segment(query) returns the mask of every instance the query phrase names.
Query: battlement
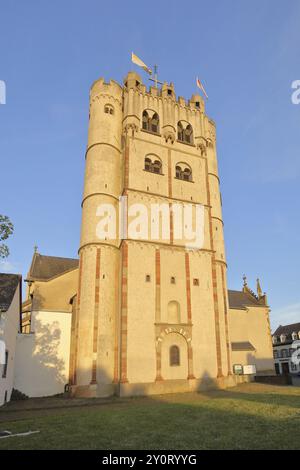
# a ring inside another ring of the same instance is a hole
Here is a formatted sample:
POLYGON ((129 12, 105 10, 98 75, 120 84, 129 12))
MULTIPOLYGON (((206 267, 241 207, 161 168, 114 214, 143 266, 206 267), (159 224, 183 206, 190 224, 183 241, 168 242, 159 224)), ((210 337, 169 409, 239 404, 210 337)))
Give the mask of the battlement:
POLYGON ((129 72, 123 81, 125 90, 129 90, 132 89, 146 96, 170 100, 182 107, 190 108, 196 111, 205 111, 205 106, 204 99, 198 94, 193 94, 191 99, 187 100, 183 97, 180 96, 176 97, 174 83, 170 82, 164 82, 161 86, 156 88, 154 85, 150 85, 148 88, 143 82, 140 75, 135 72, 129 72))
POLYGON ((100 93, 104 93, 106 92, 109 94, 114 94, 118 96, 121 96, 123 89, 121 85, 117 82, 116 81, 111 79, 109 82, 105 82, 105 78, 101 77, 93 83, 90 89, 90 98, 100 93))
MULTIPOLYGON (((146 96, 153 98, 167 100, 171 100, 182 108, 188 108, 195 111, 205 112, 205 102, 201 95, 197 94, 193 94, 191 98, 187 100, 187 99, 181 96, 176 97, 174 84, 165 82, 159 87, 155 87, 154 84, 148 87, 144 84, 140 75, 136 72, 130 70, 123 81, 123 86, 114 80, 105 81, 105 78, 102 77, 92 83, 90 90, 90 97, 91 99, 99 94, 108 93, 106 94, 116 95, 119 99, 122 93, 122 92, 132 90, 146 96)), ((213 126, 214 122, 210 120, 213 126)))

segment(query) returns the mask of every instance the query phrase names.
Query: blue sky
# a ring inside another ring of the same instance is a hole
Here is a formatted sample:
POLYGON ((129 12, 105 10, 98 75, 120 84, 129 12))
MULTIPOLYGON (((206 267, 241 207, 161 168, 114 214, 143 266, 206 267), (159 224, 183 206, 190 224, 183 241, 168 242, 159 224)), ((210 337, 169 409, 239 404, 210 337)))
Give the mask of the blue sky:
POLYGON ((258 275, 270 301, 272 326, 300 321, 300 257, 299 253, 300 223, 299 217, 300 175, 300 106, 291 103, 291 82, 300 78, 299 42, 300 38, 300 3, 296 0, 207 1, 168 2, 118 1, 108 2, 89 0, 5 2, 1 0, 0 79, 7 83, 7 104, 0 106, 0 213, 9 215, 15 226, 15 233, 9 242, 11 256, 0 266, 0 270, 27 273, 35 243, 42 254, 75 257, 78 249, 81 213, 80 206, 83 184, 84 158, 87 136, 89 87, 94 80, 102 76, 120 81, 133 66, 129 60, 132 49, 148 64, 158 63, 160 79, 174 82, 177 95, 189 98, 195 91, 195 76, 199 75, 208 91, 207 113, 216 121, 219 165, 223 201, 229 288, 240 289, 244 272, 253 288, 258 275))

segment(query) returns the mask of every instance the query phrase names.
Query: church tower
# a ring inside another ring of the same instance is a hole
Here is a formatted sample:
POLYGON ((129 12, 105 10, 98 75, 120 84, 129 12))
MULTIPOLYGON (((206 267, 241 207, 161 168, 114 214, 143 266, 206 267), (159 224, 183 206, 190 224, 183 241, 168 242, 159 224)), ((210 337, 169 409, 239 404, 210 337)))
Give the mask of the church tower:
POLYGON ((122 86, 112 80, 108 83, 101 79, 93 83, 90 94, 90 115, 82 214, 78 292, 72 331, 71 382, 73 394, 80 396, 98 396, 167 393, 175 391, 196 390, 215 384, 226 384, 231 377, 231 359, 228 326, 228 300, 221 200, 217 164, 215 124, 205 113, 204 100, 198 95, 193 95, 189 101, 175 95, 174 85, 165 83, 161 88, 152 87, 148 90, 137 73, 129 71, 122 86), (204 225, 204 238, 200 248, 190 247, 185 237, 179 238, 176 229, 174 208, 197 207, 202 206, 204 225), (117 230, 104 236, 99 233, 99 222, 104 208, 115 208, 117 230), (159 220, 168 217, 167 233, 149 236, 153 215, 152 208, 159 206, 159 220), (142 205, 150 215, 149 225, 139 227, 139 236, 133 236, 129 226, 142 205), (121 236, 120 225, 127 227, 126 236, 121 236), (125 222, 118 219, 121 212, 125 217, 125 222))

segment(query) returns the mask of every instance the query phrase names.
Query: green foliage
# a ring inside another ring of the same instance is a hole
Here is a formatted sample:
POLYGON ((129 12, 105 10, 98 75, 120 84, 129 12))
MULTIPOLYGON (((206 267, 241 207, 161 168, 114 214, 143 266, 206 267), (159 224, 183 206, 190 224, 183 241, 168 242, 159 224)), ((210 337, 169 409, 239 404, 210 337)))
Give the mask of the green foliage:
MULTIPOLYGON (((8 217, 0 214, 0 241, 6 240, 9 236, 13 234, 14 229, 13 225, 8 217)), ((9 254, 9 250, 7 246, 7 245, 3 244, 0 244, 0 258, 4 258, 8 256, 9 254)))

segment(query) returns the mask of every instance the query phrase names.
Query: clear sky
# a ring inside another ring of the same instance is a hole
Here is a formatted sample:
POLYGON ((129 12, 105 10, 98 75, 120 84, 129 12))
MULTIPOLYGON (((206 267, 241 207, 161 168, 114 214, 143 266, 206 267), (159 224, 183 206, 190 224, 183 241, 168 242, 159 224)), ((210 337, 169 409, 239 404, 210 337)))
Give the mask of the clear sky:
POLYGON ((136 67, 129 61, 132 50, 148 64, 158 63, 160 80, 174 81, 176 94, 188 98, 195 92, 195 76, 199 75, 208 93, 207 113, 216 121, 218 153, 224 214, 229 288, 241 289, 243 273, 247 275, 250 286, 254 288, 257 275, 267 295, 272 309, 271 318, 273 326, 300 321, 300 260, 299 249, 300 227, 299 213, 300 179, 300 105, 293 105, 291 83, 300 78, 300 2, 296 0, 283 1, 279 0, 173 1, 147 2, 143 1, 47 0, 9 1, 0 0, 0 79, 7 83, 7 104, 0 106, 0 213, 9 215, 15 226, 15 234, 9 241, 11 256, 0 264, 0 271, 19 272, 25 275, 28 270, 35 243, 42 254, 70 257, 76 257, 79 243, 81 212, 80 205, 83 186, 84 156, 87 138, 89 87, 94 80, 102 76, 121 82, 126 73, 136 67))

